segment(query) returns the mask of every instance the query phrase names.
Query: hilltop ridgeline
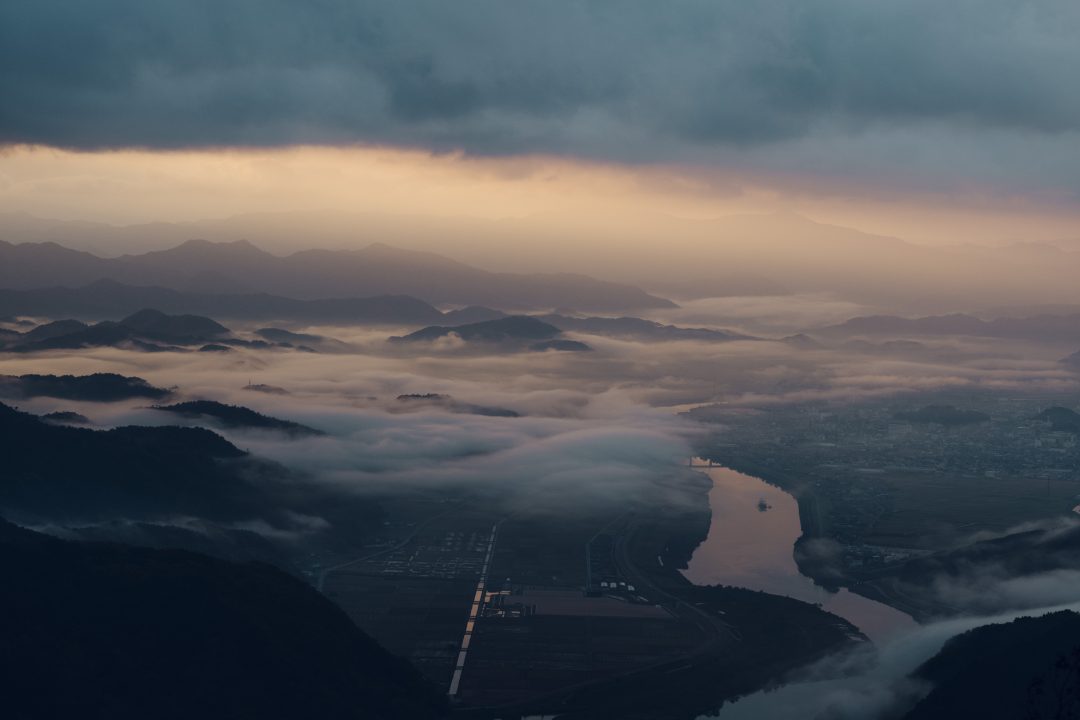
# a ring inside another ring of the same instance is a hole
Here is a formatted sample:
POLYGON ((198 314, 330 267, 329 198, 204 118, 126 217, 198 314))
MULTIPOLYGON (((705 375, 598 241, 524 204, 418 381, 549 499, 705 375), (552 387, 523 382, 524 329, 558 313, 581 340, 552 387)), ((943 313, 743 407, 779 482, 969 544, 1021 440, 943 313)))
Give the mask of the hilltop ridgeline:
POLYGON ((4 679, 4 708, 11 717, 34 718, 80 717, 95 720, 175 719, 197 717, 289 717, 419 719, 440 717, 446 703, 407 661, 394 657, 354 625, 341 610, 308 585, 268 565, 232 563, 181 550, 155 550, 114 544, 65 541, 32 532, 0 520, 0 562, 16 581, 0 585, 0 629, 6 648, 0 656, 0 674, 4 679))

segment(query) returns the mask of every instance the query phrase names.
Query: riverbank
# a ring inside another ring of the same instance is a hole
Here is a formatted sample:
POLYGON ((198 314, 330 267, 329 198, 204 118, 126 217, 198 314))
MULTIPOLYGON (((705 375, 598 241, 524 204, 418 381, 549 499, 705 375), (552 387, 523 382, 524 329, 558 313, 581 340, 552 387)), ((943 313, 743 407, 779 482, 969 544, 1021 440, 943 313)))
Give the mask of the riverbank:
MULTIPOLYGON (((653 503, 635 507, 617 520, 603 525, 613 539, 612 558, 619 574, 651 603, 663 607, 671 616, 671 623, 695 639, 680 657, 604 679, 555 690, 535 699, 495 708, 458 709, 456 717, 485 718, 556 714, 563 719, 605 718, 690 720, 718 710, 725 703, 767 687, 775 687, 816 659, 865 644, 866 639, 853 624, 814 605, 786 597, 734 587, 693 585, 682 573, 697 548, 708 538, 711 519, 709 494, 713 484, 704 474, 682 471, 658 488, 653 503)), ((521 620, 523 631, 536 618, 521 620)))
POLYGON ((811 484, 795 475, 746 457, 717 453, 702 453, 709 461, 758 478, 765 483, 780 488, 797 502, 801 533, 796 541, 793 556, 799 572, 824 589, 834 592, 843 589, 872 601, 884 604, 921 622, 941 615, 941 608, 918 599, 906 597, 897 591, 887 578, 888 572, 852 574, 836 558, 837 543, 829 536, 821 499, 815 493, 811 484))
POLYGON ((712 517, 707 539, 696 548, 683 575, 695 585, 729 585, 785 596, 816 605, 851 622, 873 640, 880 641, 913 625, 911 618, 895 609, 839 587, 826 587, 807 576, 796 562, 796 557, 805 554, 806 542, 820 545, 820 540, 806 540, 801 528, 800 510, 795 499, 781 487, 726 467, 714 467, 702 471, 711 478, 712 486, 709 495, 712 517))

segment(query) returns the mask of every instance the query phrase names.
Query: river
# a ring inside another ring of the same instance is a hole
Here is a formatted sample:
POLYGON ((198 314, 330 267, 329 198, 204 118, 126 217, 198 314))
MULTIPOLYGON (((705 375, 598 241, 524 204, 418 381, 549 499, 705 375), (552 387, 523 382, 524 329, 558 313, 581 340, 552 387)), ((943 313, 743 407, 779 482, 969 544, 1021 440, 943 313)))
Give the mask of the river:
POLYGON ((850 621, 873 641, 880 642, 901 631, 913 629, 916 625, 909 616, 893 608, 842 589, 835 593, 827 591, 799 572, 793 556, 793 545, 802 533, 797 503, 788 493, 759 479, 727 468, 714 467, 701 470, 711 477, 713 486, 709 496, 712 515, 708 537, 695 551, 684 574, 691 582, 700 585, 722 584, 758 590, 819 604, 825 609, 850 621))

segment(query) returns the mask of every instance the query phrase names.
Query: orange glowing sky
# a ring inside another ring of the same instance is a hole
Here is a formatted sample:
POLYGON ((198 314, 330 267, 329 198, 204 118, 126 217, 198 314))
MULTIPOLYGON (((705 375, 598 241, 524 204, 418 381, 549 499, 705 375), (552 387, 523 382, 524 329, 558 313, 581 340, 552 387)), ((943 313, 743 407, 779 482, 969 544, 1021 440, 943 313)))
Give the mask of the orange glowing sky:
POLYGON ((115 224, 195 220, 256 212, 319 211, 491 219, 545 217, 580 223, 581 228, 615 233, 642 213, 701 218, 772 212, 796 212, 814 220, 925 243, 1080 242, 1080 211, 1048 199, 1013 197, 974 188, 963 193, 915 194, 882 186, 849 187, 808 177, 756 175, 675 165, 624 165, 534 156, 495 159, 361 146, 225 150, 72 152, 45 147, 15 146, 0 152, 0 212, 24 212, 48 218, 101 221, 115 224))

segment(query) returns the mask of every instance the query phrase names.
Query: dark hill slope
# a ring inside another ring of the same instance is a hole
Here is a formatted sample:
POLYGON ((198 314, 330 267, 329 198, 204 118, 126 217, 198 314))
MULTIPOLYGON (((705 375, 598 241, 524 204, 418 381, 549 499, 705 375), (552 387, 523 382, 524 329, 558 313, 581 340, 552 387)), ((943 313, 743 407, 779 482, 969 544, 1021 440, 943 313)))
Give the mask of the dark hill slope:
POLYGON ((1049 408, 1043 411, 1036 416, 1037 420, 1050 424, 1052 430, 1065 432, 1080 433, 1080 415, 1071 409, 1057 406, 1049 408))
MULTIPOLYGON (((233 542, 236 528, 253 527, 275 542, 286 552, 300 551, 308 544, 328 543, 340 549, 367 541, 370 531, 383 520, 378 501, 323 484, 304 481, 305 475, 249 455, 208 429, 192 427, 122 427, 109 430, 95 430, 55 424, 0 404, 0 449, 3 453, 3 469, 0 473, 0 514, 25 525, 44 524, 68 528, 97 526, 95 537, 128 537, 122 529, 142 523, 146 527, 177 524, 208 532, 202 543, 215 534, 233 542)), ((153 543, 165 546, 203 547, 175 533, 154 532, 153 543)))
POLYGON ((917 671, 919 677, 935 684, 930 693, 905 716, 905 720, 954 720, 958 718, 979 718, 983 720, 1051 720, 1080 717, 1080 615, 1073 612, 1060 612, 1037 618, 1021 618, 1007 624, 982 626, 951 639, 940 652, 917 671))
POLYGON ((117 517, 158 517, 193 516, 220 519, 243 519, 253 517, 268 509, 265 490, 242 477, 234 464, 244 460, 245 454, 219 436, 202 428, 157 427, 124 427, 103 431, 54 425, 0 403, 0 434, 4 444, 3 475, 0 479, 0 513, 56 521, 79 519, 87 521, 117 517))
POLYGON ((308 586, 265 564, 238 565, 183 551, 150 550, 122 545, 68 542, 40 535, 0 521, 0 560, 8 580, 0 585, 0 636, 4 637, 0 663, 5 717, 24 719, 75 718, 120 720, 210 718, 435 718, 444 703, 409 664, 392 656, 350 622, 344 613, 308 586))
POLYGON ((65 319, 51 322, 38 326, 27 332, 22 334, 18 341, 27 343, 32 342, 40 342, 86 330, 88 326, 84 323, 73 319, 65 319))
POLYGON ((1021 595, 1000 592, 1001 577, 1018 582, 1025 581, 1038 582, 1040 575, 1066 574, 1080 570, 1080 524, 1067 517, 1037 527, 974 543, 910 560, 897 568, 875 574, 874 586, 889 588, 888 595, 905 603, 905 610, 922 619, 967 613, 988 615, 1005 611, 1027 609, 1025 603, 1041 602, 1037 596, 1030 600, 1021 595))

